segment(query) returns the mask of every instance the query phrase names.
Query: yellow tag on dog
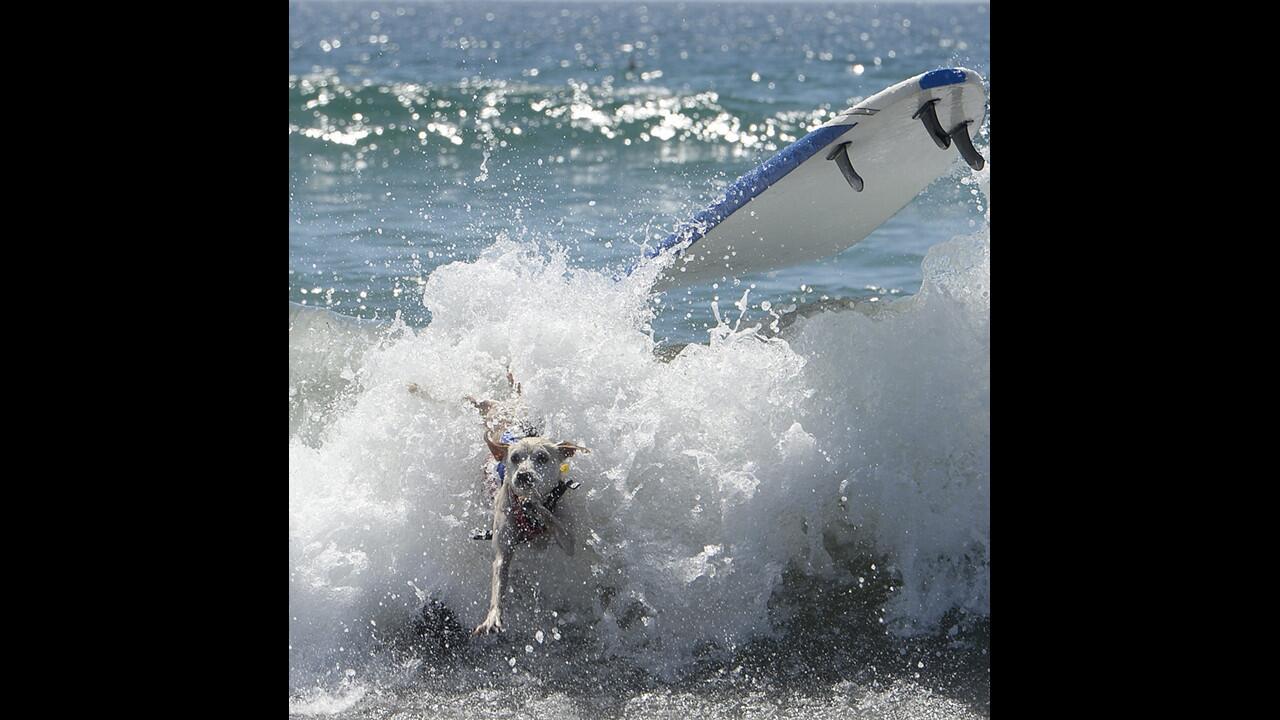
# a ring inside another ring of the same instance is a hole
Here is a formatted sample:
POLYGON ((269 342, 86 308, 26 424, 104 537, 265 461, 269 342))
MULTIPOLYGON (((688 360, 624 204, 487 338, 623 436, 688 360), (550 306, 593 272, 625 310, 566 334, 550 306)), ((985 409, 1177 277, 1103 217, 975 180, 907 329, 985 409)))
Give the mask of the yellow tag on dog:
POLYGON ((569 470, 569 464, 567 463, 563 463, 560 467, 560 472, 563 474, 568 472, 569 470))

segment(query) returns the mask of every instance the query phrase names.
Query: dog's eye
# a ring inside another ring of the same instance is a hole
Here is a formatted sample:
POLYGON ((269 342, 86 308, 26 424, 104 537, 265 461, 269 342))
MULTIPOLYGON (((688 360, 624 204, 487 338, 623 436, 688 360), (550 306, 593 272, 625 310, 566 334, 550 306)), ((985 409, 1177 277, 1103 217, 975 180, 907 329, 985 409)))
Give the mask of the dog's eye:
POLYGON ((543 452, 539 452, 535 457, 536 462, 539 464, 546 464, 549 460, 549 456, 543 452))
POLYGON ((522 461, 522 457, 517 453, 512 454, 510 460, 512 464, 518 464, 522 461))

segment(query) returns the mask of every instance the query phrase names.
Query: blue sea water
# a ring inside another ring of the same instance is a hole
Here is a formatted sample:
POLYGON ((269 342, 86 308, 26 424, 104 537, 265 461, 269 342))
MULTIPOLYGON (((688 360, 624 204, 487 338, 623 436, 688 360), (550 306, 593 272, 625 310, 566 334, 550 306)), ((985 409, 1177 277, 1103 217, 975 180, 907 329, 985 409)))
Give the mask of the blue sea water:
MULTIPOLYGON (((313 2, 289 3, 290 597, 290 714, 358 717, 603 716, 969 717, 989 715, 989 198, 963 163, 862 242, 833 258, 745 277, 737 288, 697 286, 655 298, 633 283, 620 290, 607 281, 745 172, 845 107, 910 76, 938 67, 971 67, 990 81, 990 5, 933 3, 313 2), (466 538, 484 522, 476 468, 484 453, 477 422, 460 397, 499 393, 508 366, 520 377, 531 405, 554 429, 594 449, 579 465, 585 488, 564 505, 590 547, 571 560, 550 554, 517 559, 512 630, 503 640, 444 650, 424 637, 419 609, 440 599, 470 628, 486 599, 488 550, 466 538)), ((989 116, 975 143, 989 156, 989 116)))
MULTIPOLYGON (((576 265, 595 268, 623 265, 713 199, 728 183, 843 108, 911 75, 940 66, 968 66, 989 79, 989 5, 749 3, 356 3, 290 3, 290 301, 361 317, 390 317, 399 311, 411 326, 429 321, 419 290, 424 278, 439 264, 474 258, 498 236, 569 248, 576 265)), ((957 175, 937 184, 866 240, 832 259, 742 279, 757 286, 751 300, 780 306, 828 297, 913 293, 919 288, 921 259, 930 246, 975 227, 982 217, 981 197, 957 175)), ((663 307, 654 325, 659 336, 680 341, 706 341, 713 289, 706 286, 663 307)))

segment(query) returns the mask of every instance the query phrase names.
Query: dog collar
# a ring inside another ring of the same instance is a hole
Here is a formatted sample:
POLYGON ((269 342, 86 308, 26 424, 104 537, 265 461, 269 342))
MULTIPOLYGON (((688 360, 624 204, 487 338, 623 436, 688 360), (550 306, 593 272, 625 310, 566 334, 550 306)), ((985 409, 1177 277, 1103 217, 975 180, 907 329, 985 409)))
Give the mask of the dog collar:
MULTIPOLYGON (((540 521, 527 512, 524 506, 530 500, 515 495, 512 510, 512 518, 520 534, 526 539, 532 538, 546 529, 540 521)), ((580 486, 579 482, 562 481, 548 493, 541 503, 548 511, 553 511, 559 499, 570 489, 575 489, 580 486)), ((472 534, 472 540, 492 540, 492 529, 488 529, 484 532, 472 534)))

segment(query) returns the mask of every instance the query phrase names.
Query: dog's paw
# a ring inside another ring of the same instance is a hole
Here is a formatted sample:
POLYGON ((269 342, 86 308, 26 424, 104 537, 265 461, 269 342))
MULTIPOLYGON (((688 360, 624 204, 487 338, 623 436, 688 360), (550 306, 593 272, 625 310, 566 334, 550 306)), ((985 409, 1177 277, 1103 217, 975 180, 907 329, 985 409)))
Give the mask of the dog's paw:
POLYGON ((473 637, 497 633, 501 633, 503 628, 500 616, 491 613, 486 620, 476 627, 472 634, 473 637))

